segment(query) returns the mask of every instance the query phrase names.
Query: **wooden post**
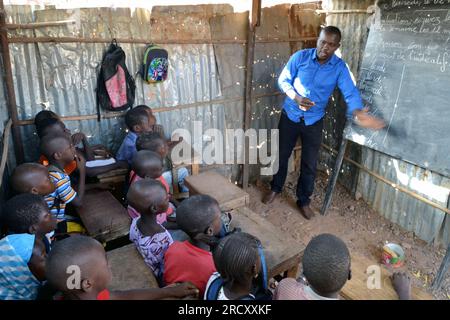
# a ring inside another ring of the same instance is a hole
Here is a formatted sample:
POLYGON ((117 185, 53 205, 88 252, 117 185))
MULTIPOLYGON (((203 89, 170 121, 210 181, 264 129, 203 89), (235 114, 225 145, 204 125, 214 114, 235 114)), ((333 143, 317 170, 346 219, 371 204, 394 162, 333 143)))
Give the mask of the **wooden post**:
POLYGON ((17 109, 14 87, 11 64, 7 29, 4 27, 6 23, 6 13, 4 9, 4 5, 3 0, 0 0, 0 41, 2 53, 4 76, 6 86, 7 106, 10 117, 12 121, 12 131, 16 161, 19 165, 24 162, 24 151, 20 131, 17 109))
POLYGON ((435 290, 439 288, 448 269, 450 265, 450 243, 447 249, 446 254, 437 273, 432 285, 432 290, 435 290))
POLYGON ((321 212, 322 215, 326 215, 326 211, 327 211, 330 205, 332 200, 332 196, 337 180, 343 161, 348 140, 343 137, 342 140, 341 144, 337 157, 335 165, 333 170, 332 175, 328 184, 326 193, 324 201, 321 212))
MULTIPOLYGON (((251 12, 249 14, 249 23, 247 47, 246 58, 246 65, 245 98, 244 127, 244 131, 250 128, 251 124, 252 93, 252 81, 253 75, 254 55, 256 32, 256 27, 260 25, 261 5, 261 0, 253 0, 251 12)), ((243 177, 242 184, 245 191, 248 188, 249 172, 249 139, 245 136, 245 162, 243 166, 243 177)))

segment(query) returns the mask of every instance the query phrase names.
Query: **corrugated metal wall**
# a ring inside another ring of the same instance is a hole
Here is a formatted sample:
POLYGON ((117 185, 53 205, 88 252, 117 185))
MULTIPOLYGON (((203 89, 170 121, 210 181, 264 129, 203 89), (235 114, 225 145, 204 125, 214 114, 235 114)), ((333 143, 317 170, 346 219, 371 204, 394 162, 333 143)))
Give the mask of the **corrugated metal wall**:
MULTIPOLYGON (((232 14, 232 7, 224 6, 155 7, 151 14, 148 10, 110 9, 57 10, 49 8, 33 12, 30 6, 8 6, 9 23, 23 23, 35 21, 49 21, 80 18, 82 23, 68 26, 17 31, 16 35, 35 36, 83 36, 166 39, 247 39, 247 13, 232 14)), ((17 101, 20 119, 31 119, 44 105, 64 116, 96 114, 95 93, 97 67, 106 44, 69 43, 61 44, 10 44, 17 101)), ((176 105, 208 101, 212 99, 242 97, 244 92, 245 72, 245 45, 239 44, 202 45, 166 45, 170 55, 170 72, 168 81, 157 85, 144 85, 138 78, 136 103, 145 103, 152 107, 170 108, 176 105)), ((361 192, 364 198, 385 216, 429 242, 437 240, 446 244, 450 241, 450 219, 441 212, 393 189, 345 163, 340 181, 349 188, 361 192)), ((450 185, 450 179, 403 162, 396 162, 388 156, 351 143, 347 151, 349 155, 369 168, 395 182, 404 185, 441 204, 448 205, 445 194, 450 185), (427 191, 417 190, 418 186, 428 186, 427 191)), ((262 26, 258 29, 257 38, 316 36, 324 18, 314 12, 318 3, 291 6, 284 5, 263 9, 262 26)), ((190 129, 193 120, 202 121, 204 129, 217 128, 222 131, 226 128, 243 128, 243 100, 213 104, 158 113, 157 120, 170 132, 177 128, 190 129)), ((291 43, 256 43, 253 89, 254 95, 266 95, 277 91, 276 79, 291 53, 301 48, 315 46, 315 41, 291 43)), ((367 35, 369 14, 329 14, 325 23, 340 27, 343 32, 342 55, 357 77, 367 35)), ((125 134, 123 118, 102 120, 99 124, 95 120, 67 121, 69 128, 87 133, 92 142, 104 144, 115 150, 125 134)), ((252 128, 276 128, 283 96, 266 96, 255 99, 252 117, 252 128)), ((335 148, 339 146, 345 121, 345 105, 336 93, 327 113, 324 142, 335 148)), ((326 9, 365 9, 374 4, 373 0, 350 1, 334 0, 323 3, 326 9)), ((27 160, 35 160, 37 155, 37 142, 32 125, 22 129, 27 160)), ((145 45, 123 44, 127 57, 128 68, 135 74, 145 45)), ((7 115, 4 92, 0 89, 0 122, 2 127, 7 115)), ((321 165, 332 168, 335 160, 326 152, 321 153, 321 165)), ((237 166, 227 166, 225 174, 237 175, 237 166)), ((252 170, 253 176, 259 173, 256 165, 252 170)), ((12 149, 9 156, 14 159, 12 149)))
MULTIPOLYGON (((167 112, 157 112, 157 119, 169 133, 178 128, 192 129, 193 120, 202 121, 203 129, 216 128, 220 130, 243 127, 244 109, 245 60, 246 44, 163 45, 169 51, 170 61, 169 79, 162 84, 146 85, 137 76, 136 104, 144 103, 153 108, 167 108, 167 112), (235 100, 218 104, 205 104, 201 106, 183 109, 170 109, 175 106, 201 102, 208 102, 217 98, 235 100)), ((153 7, 152 12, 144 9, 125 9, 96 8, 76 10, 55 9, 50 7, 35 10, 30 6, 10 6, 6 8, 9 23, 19 23, 76 20, 75 24, 11 31, 11 36, 37 36, 119 38, 150 39, 154 41, 184 39, 204 40, 231 39, 247 40, 248 13, 233 13, 230 5, 199 5, 195 6, 153 7)), ((13 65, 13 74, 20 120, 30 119, 45 106, 63 116, 95 115, 96 111, 95 92, 98 67, 107 44, 101 43, 45 43, 33 44, 11 43, 10 48, 13 65)), ((253 81, 254 107, 252 111, 252 128, 276 128, 283 99, 282 95, 272 95, 278 91, 276 83, 277 77, 290 56, 292 49, 310 46, 308 41, 260 43, 256 44, 253 81)), ((317 8, 317 4, 283 5, 263 9, 261 27, 257 29, 257 41, 293 37, 317 36, 321 19, 311 10, 317 8)), ((66 125, 73 131, 84 131, 93 143, 102 143, 115 151, 119 145, 125 133, 123 118, 104 119, 99 123, 94 120, 66 121, 66 125)), ((37 138, 32 125, 22 127, 26 161, 37 159, 37 138)), ((132 74, 136 73, 145 44, 121 44, 127 55, 127 66, 132 74)), ((237 178, 238 166, 227 166, 227 171, 233 178, 237 178)), ((259 173, 259 166, 252 166, 253 178, 259 173)))
MULTIPOLYGON (((363 198, 385 217, 406 229, 413 232, 419 237, 427 242, 447 245, 450 241, 450 217, 443 212, 409 196, 376 179, 365 172, 359 171, 351 165, 344 163, 344 173, 341 177, 341 182, 349 188, 362 194, 363 198)), ((393 159, 388 155, 350 143, 347 149, 348 155, 362 164, 367 168, 397 184, 405 187, 445 207, 449 207, 450 178, 421 168, 412 164, 393 159)), ((327 25, 337 25, 343 32, 342 51, 342 56, 348 63, 355 76, 357 75, 361 64, 371 15, 358 13, 359 14, 328 14, 327 19, 327 25)), ((336 108, 329 108, 327 131, 334 133, 324 139, 337 149, 342 138, 341 133, 344 126, 344 113, 345 105, 340 98, 335 96, 336 108)), ((351 9, 366 9, 373 5, 376 1, 370 0, 351 1, 345 0, 332 0, 324 3, 325 8, 330 10, 351 9)), ((326 165, 334 166, 334 158, 330 159, 330 155, 324 155, 326 165)))
MULTIPOLYGON (((13 64, 13 74, 20 120, 30 119, 45 106, 63 116, 92 115, 96 113, 95 91, 98 67, 107 44, 97 43, 53 43, 23 44, 13 43, 10 47, 13 64)), ((167 7, 154 7, 152 14, 146 10, 139 10, 101 8, 76 10, 52 9, 39 10, 32 12, 30 6, 11 6, 6 9, 11 18, 10 23, 40 22, 79 18, 81 23, 67 26, 39 28, 34 31, 36 36, 74 36, 89 37, 151 39, 210 39, 209 18, 218 13, 232 12, 232 7, 224 5, 208 7, 204 6, 179 7, 173 10, 167 7), (184 35, 177 35, 182 24, 184 35)), ((190 45, 165 45, 170 57, 170 67, 168 80, 161 84, 152 85, 144 84, 140 78, 136 77, 136 104, 146 104, 153 108, 170 108, 174 106, 209 101, 222 96, 217 71, 213 45, 208 44, 190 45)), ((225 109, 230 105, 218 104, 208 104, 201 106, 167 112, 156 113, 157 119, 165 128, 167 133, 179 128, 191 129, 194 120, 201 121, 204 129, 216 128, 222 131, 225 127, 225 109)), ((102 143, 115 151, 121 142, 125 133, 123 118, 103 119, 99 124, 96 120, 66 121, 67 126, 74 131, 84 131, 93 143, 102 143)), ((135 75, 140 62, 145 44, 120 44, 127 55, 127 65, 131 74, 135 75)), ((35 160, 37 156, 37 139, 34 133, 34 126, 25 126, 22 131, 27 161, 35 160)), ((240 121, 233 122, 233 118, 229 118, 227 122, 230 127, 240 127, 240 121)), ((11 34, 32 36, 32 30, 21 31, 11 34)))

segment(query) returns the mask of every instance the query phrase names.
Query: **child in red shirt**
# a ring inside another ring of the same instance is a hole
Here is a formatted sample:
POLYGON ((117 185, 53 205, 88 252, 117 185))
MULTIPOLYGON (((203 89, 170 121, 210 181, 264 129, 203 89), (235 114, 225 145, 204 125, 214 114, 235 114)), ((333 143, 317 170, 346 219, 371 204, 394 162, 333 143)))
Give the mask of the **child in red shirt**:
POLYGON ((111 281, 112 277, 111 271, 108 265, 105 251, 103 247, 98 241, 86 236, 75 236, 58 241, 50 252, 47 259, 45 272, 47 277, 48 282, 52 288, 61 291, 63 295, 63 299, 72 300, 152 300, 172 298, 196 297, 199 291, 190 283, 184 283, 168 287, 136 290, 116 291, 109 291, 107 288, 111 281), (67 272, 76 265, 79 269, 79 280, 74 277, 76 271, 67 272))
POLYGON ((191 238, 183 242, 175 241, 165 253, 164 262, 164 280, 166 284, 169 284, 186 281, 192 282, 200 291, 200 295, 202 298, 209 278, 216 270, 211 252, 211 247, 217 244, 219 235, 222 228, 221 212, 218 202, 213 198, 207 195, 195 195, 183 201, 177 209, 177 225, 191 238))

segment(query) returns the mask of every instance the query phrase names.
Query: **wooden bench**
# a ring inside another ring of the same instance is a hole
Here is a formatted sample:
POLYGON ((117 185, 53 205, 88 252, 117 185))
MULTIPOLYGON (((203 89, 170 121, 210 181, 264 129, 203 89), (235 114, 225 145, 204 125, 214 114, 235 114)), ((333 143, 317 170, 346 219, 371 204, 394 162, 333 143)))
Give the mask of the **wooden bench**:
MULTIPOLYGON (((353 300, 398 300, 398 296, 394 289, 390 278, 391 272, 377 261, 353 254, 351 260, 352 279, 346 283, 340 294, 344 299, 353 300), (367 270, 369 266, 376 266, 380 268, 381 272, 381 289, 368 289, 367 282, 368 277, 367 270)), ((411 291, 412 299, 417 300, 432 300, 433 296, 418 288, 413 287, 411 291)))
POLYGON ((232 217, 231 227, 238 227, 242 229, 241 231, 251 234, 256 237, 261 241, 263 247, 269 275, 269 279, 284 272, 287 277, 297 278, 298 269, 305 246, 257 214, 246 207, 242 207, 231 211, 232 217))
POLYGON ((122 290, 139 289, 158 288, 158 283, 151 270, 145 263, 142 257, 133 244, 130 244, 123 247, 107 252, 107 257, 112 273, 112 280, 109 286, 109 290, 122 290))
POLYGON ((209 195, 216 199, 219 203, 221 210, 226 211, 232 210, 241 207, 243 207, 249 204, 249 194, 227 180, 226 178, 219 174, 214 172, 205 172, 195 176, 190 176, 185 179, 185 183, 189 189, 191 195, 198 194, 204 194, 209 195))
POLYGON ((94 189, 95 190, 90 190, 84 195, 83 204, 80 214, 81 219, 89 235, 102 242, 107 242, 118 238, 127 235, 129 232, 131 221, 126 209, 122 205, 109 191, 104 190, 94 189))
POLYGON ((98 178, 99 183, 103 184, 112 183, 124 183, 126 179, 126 177, 128 173, 128 169, 124 169, 120 168, 116 169, 97 175, 97 180, 98 178))

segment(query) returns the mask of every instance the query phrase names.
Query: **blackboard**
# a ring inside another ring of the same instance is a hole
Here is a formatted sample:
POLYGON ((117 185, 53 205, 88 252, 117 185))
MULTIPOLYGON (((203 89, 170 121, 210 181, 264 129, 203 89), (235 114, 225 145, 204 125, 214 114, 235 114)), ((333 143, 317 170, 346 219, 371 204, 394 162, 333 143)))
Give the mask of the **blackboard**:
POLYGON ((450 0, 385 0, 377 2, 378 7, 371 26, 360 72, 358 83, 363 100, 373 114, 384 119, 387 125, 385 129, 378 131, 363 129, 352 123, 347 124, 344 136, 348 139, 371 148, 431 170, 450 176, 450 0))

